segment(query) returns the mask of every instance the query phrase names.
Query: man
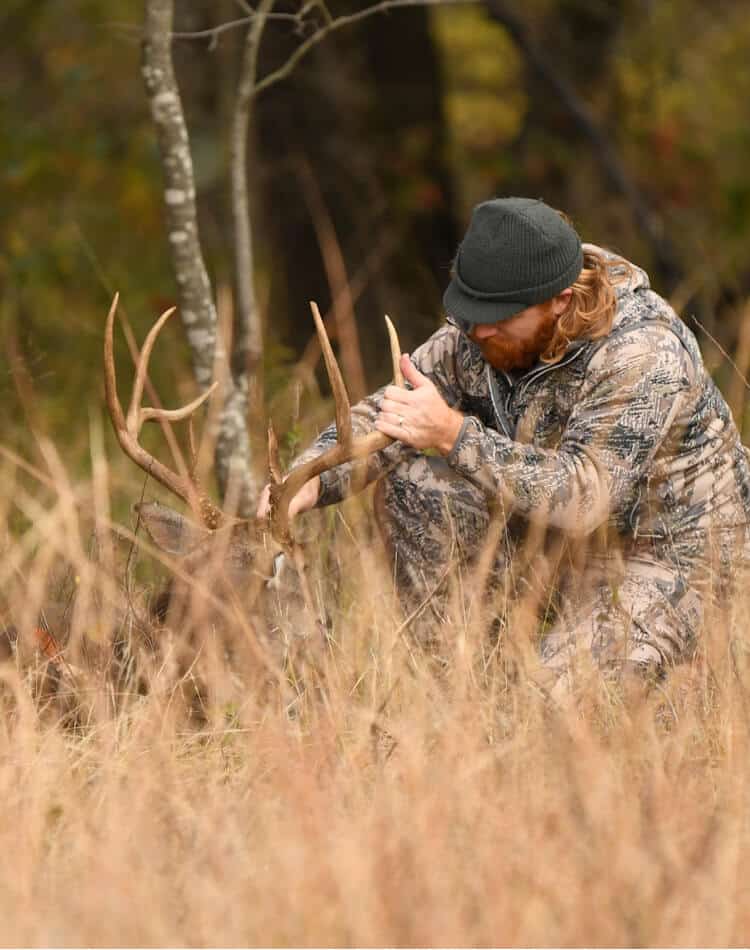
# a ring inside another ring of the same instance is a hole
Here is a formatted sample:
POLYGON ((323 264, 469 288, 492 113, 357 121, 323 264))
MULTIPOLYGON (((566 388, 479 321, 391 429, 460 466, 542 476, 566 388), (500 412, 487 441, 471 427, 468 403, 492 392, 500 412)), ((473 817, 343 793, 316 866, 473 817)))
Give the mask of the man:
MULTIPOLYGON (((355 433, 375 427, 398 441, 368 460, 364 482, 381 478, 377 495, 381 524, 393 557, 400 593, 408 605, 421 603, 439 588, 453 557, 471 566, 494 518, 502 520, 505 548, 496 555, 495 573, 512 568, 520 540, 530 532, 557 542, 557 563, 566 565, 553 583, 564 595, 540 652, 546 667, 569 678, 581 651, 601 667, 659 672, 691 654, 708 603, 750 551, 750 465, 725 401, 706 372, 694 337, 663 299, 650 289, 647 274, 622 259, 582 241, 562 215, 537 200, 507 197, 478 205, 458 251, 444 301, 448 322, 401 364, 410 391, 387 386, 353 408, 355 433)), ((353 466, 347 463, 308 483, 292 502, 291 514, 340 501, 352 490, 353 466)), ((318 453, 336 438, 329 427, 303 457, 318 453)))

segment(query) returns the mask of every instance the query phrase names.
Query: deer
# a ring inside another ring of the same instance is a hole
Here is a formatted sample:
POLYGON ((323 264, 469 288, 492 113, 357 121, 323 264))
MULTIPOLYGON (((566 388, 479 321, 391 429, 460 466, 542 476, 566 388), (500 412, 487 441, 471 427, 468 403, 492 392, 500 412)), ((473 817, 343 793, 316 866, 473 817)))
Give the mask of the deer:
MULTIPOLYGON (((328 450, 284 473, 280 461, 278 440, 271 422, 268 427, 268 467, 270 482, 270 511, 265 518, 241 518, 212 501, 198 477, 193 423, 196 414, 219 387, 217 381, 189 403, 174 409, 143 405, 149 363, 160 332, 177 308, 165 310, 151 327, 135 360, 134 378, 127 411, 120 401, 113 343, 120 294, 115 294, 106 317, 103 352, 105 404, 118 444, 127 458, 187 507, 188 513, 153 500, 134 504, 137 519, 171 573, 170 585, 153 601, 153 615, 135 624, 143 634, 135 650, 154 659, 172 685, 189 677, 198 694, 203 673, 194 674, 201 660, 211 660, 231 642, 239 667, 252 667, 281 682, 288 657, 323 646, 326 621, 309 585, 307 547, 294 536, 289 511, 290 502, 307 481, 345 462, 362 460, 393 443, 391 438, 377 430, 355 438, 348 393, 317 305, 311 301, 311 310, 334 400, 337 441, 328 450), (140 443, 144 425, 155 422, 168 426, 185 421, 189 422, 190 465, 167 466, 140 443), (175 638, 167 650, 171 621, 189 628, 189 635, 175 638), (235 634, 223 640, 208 634, 218 628, 234 628, 235 634), (302 636, 288 635, 295 625, 302 629, 302 636)), ((122 615, 134 609, 116 605, 117 629, 104 643, 69 643, 64 620, 41 612, 29 636, 20 636, 16 626, 0 624, 0 659, 28 670, 34 699, 54 716, 78 722, 77 694, 83 683, 139 679, 138 664, 130 645, 123 650, 122 615)), ((395 385, 404 387, 398 336, 389 316, 385 316, 395 385)), ((117 529, 122 535, 135 537, 125 529, 117 529)))
MULTIPOLYGON (((114 331, 119 295, 115 294, 106 319, 104 339, 104 378, 106 407, 120 448, 133 463, 189 508, 189 515, 158 502, 140 502, 133 507, 155 547, 169 557, 174 579, 167 593, 157 599, 157 613, 162 620, 179 605, 198 614, 198 623, 217 607, 225 622, 241 624, 246 635, 243 641, 253 660, 277 674, 282 651, 289 648, 289 637, 280 645, 278 618, 293 602, 297 618, 323 636, 324 622, 309 585, 307 549, 293 534, 289 512, 290 502, 308 480, 345 462, 361 460, 393 443, 391 437, 376 431, 354 437, 349 396, 317 304, 309 303, 334 399, 337 442, 326 451, 284 473, 280 463, 278 440, 271 422, 268 427, 268 468, 270 480, 270 508, 266 518, 240 518, 213 502, 200 483, 192 426, 195 415, 217 390, 217 381, 189 403, 172 410, 142 405, 149 363, 159 333, 177 308, 168 308, 153 324, 136 359, 134 380, 127 412, 120 403, 114 355, 114 331), (189 421, 191 464, 182 471, 169 467, 144 448, 139 440, 144 424, 152 422, 171 424, 189 421)), ((385 315, 395 386, 405 386, 399 363, 401 352, 397 333, 391 319, 385 315)))

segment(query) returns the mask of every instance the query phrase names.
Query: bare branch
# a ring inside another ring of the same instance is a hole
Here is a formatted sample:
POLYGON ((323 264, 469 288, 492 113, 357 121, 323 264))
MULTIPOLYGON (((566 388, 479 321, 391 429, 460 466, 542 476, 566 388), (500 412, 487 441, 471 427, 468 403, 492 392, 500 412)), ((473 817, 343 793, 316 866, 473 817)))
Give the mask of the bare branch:
POLYGON ((169 34, 172 39, 208 39, 215 40, 222 34, 229 31, 249 25, 255 17, 254 13, 247 16, 224 22, 216 26, 200 30, 192 31, 173 31, 169 34))
POLYGON ((292 22, 300 26, 304 25, 304 13, 272 13, 262 14, 260 8, 258 12, 251 13, 247 16, 219 24, 217 26, 195 31, 174 31, 170 34, 172 39, 210 39, 214 43, 223 34, 231 30, 251 25, 259 16, 263 16, 264 20, 285 21, 292 22))
POLYGON ((476 0, 382 0, 372 6, 352 14, 329 19, 327 23, 300 44, 283 65, 265 76, 255 86, 252 96, 256 96, 263 90, 287 77, 306 54, 332 32, 346 26, 354 24, 374 15, 396 9, 418 6, 475 5, 476 0))

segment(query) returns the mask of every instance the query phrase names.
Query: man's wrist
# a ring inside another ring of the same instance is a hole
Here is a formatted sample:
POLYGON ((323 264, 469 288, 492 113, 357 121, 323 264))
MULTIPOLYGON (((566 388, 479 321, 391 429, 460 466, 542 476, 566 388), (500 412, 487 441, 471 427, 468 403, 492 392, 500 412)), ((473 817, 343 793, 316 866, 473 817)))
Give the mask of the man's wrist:
POLYGON ((455 444, 461 430, 464 419, 464 415, 456 410, 450 409, 446 422, 443 435, 439 443, 436 447, 443 456, 448 456, 451 452, 455 444))

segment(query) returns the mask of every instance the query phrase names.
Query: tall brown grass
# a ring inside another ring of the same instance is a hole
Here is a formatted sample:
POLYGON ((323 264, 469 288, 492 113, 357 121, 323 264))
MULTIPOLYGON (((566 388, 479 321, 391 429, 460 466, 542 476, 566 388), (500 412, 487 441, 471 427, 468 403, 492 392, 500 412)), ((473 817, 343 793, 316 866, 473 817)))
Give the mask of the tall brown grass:
POLYGON ((145 615, 154 563, 111 528, 111 494, 137 499, 139 487, 110 474, 98 453, 90 483, 72 484, 52 446, 44 446, 46 485, 5 459, 0 497, 3 611, 27 640, 41 609, 56 601, 77 676, 73 701, 31 701, 35 678, 19 656, 3 664, 0 750, 0 940, 6 945, 521 945, 747 945, 750 940, 750 829, 748 821, 750 654, 745 601, 709 626, 696 659, 644 697, 629 698, 594 680, 564 709, 547 702, 517 667, 529 654, 528 634, 509 632, 508 642, 492 643, 470 616, 461 613, 440 631, 442 663, 420 650, 395 603, 389 578, 357 501, 321 517, 315 581, 332 623, 325 648, 285 669, 281 681, 216 659, 201 721, 188 719, 166 647, 134 677, 116 676, 108 655, 112 636, 134 636, 145 615))

